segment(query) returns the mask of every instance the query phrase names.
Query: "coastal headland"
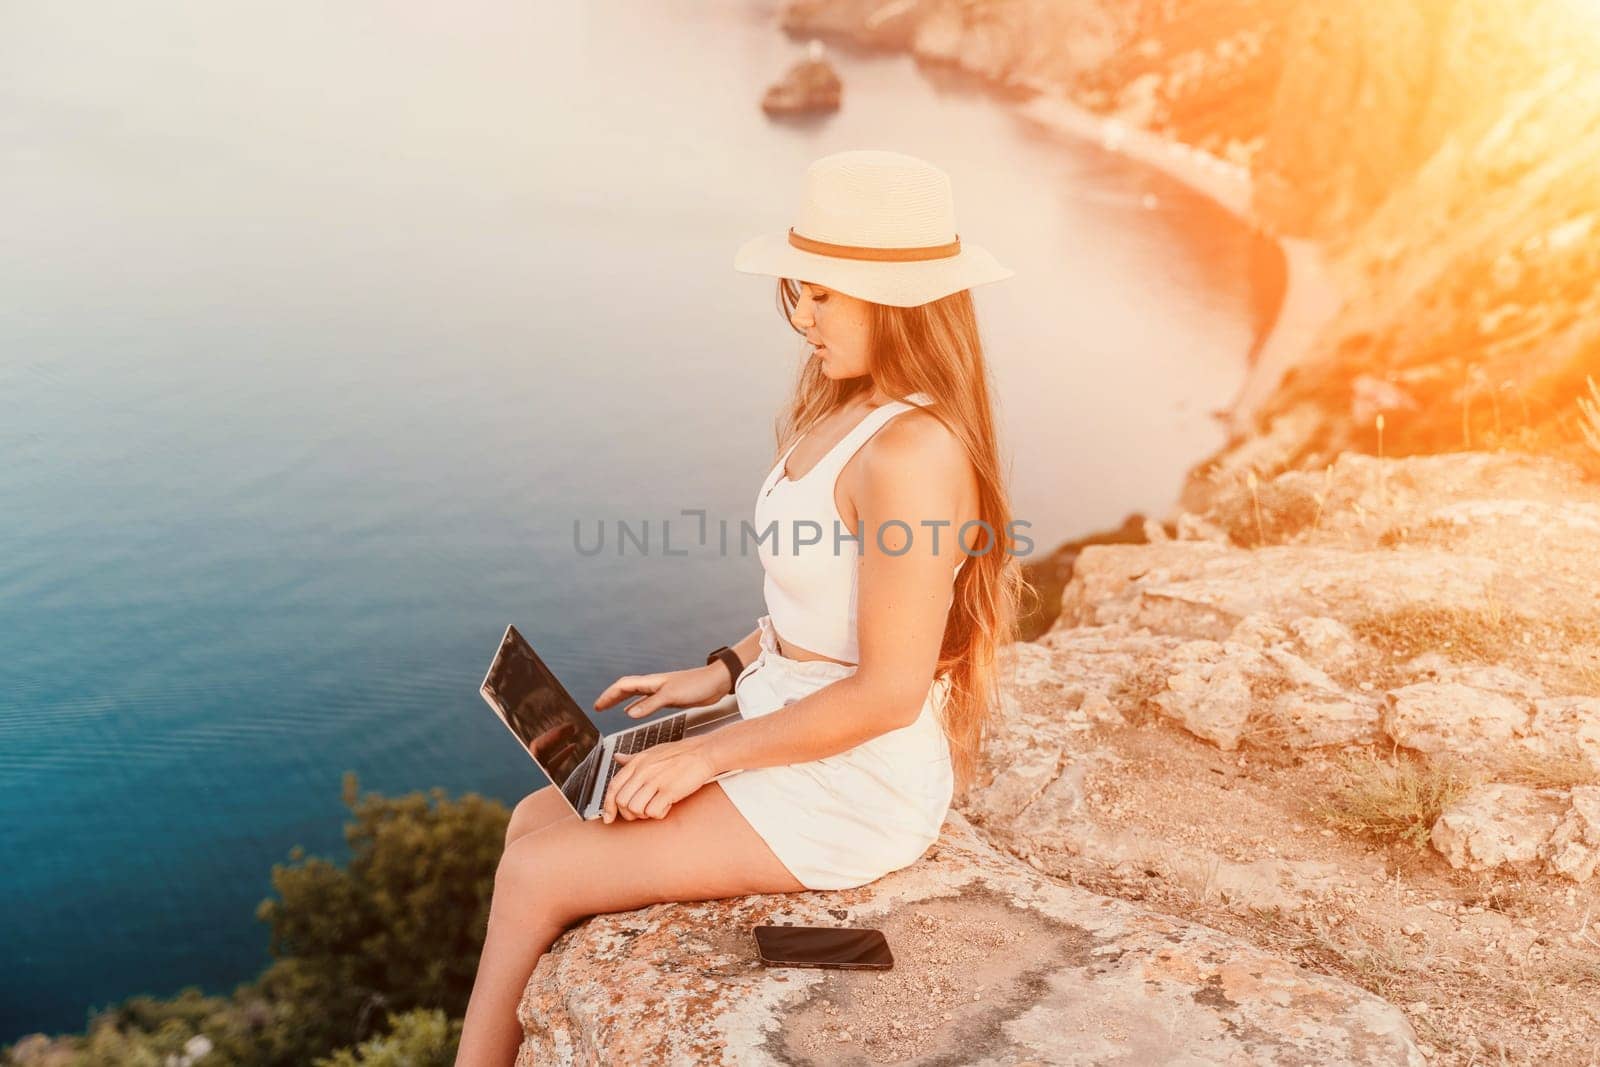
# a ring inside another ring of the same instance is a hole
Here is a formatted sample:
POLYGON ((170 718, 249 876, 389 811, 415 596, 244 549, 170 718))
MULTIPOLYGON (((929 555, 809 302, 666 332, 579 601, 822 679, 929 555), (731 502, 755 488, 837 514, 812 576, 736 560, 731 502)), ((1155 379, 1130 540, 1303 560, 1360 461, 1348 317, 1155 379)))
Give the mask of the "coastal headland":
POLYGON ((586 1062, 626 1053, 666 1062, 908 1062, 1593 1063, 1600 1052, 1600 933, 1600 605, 1591 562, 1600 556, 1600 456, 1582 436, 1586 375, 1600 374, 1600 185, 1600 38, 1593 17, 1570 5, 1229 3, 792 0, 781 8, 786 31, 844 47, 898 50, 979 76, 1031 121, 1159 165, 1274 238, 1285 258, 1283 297, 1230 413, 1228 444, 1194 465, 1172 510, 1058 549, 1047 601, 1014 651, 1005 715, 980 783, 960 799, 934 856, 869 888, 799 902, 776 898, 654 909, 585 926, 542 962, 523 999, 524 1062, 586 1062), (886 981, 842 975, 814 981, 750 973, 717 933, 745 921, 819 921, 829 903, 852 919, 894 927, 921 967, 886 981), (1122 922, 1168 924, 1168 947, 1111 939, 1076 907, 1122 922), (621 957, 641 988, 683 990, 686 1001, 647 1008, 605 980, 621 957))

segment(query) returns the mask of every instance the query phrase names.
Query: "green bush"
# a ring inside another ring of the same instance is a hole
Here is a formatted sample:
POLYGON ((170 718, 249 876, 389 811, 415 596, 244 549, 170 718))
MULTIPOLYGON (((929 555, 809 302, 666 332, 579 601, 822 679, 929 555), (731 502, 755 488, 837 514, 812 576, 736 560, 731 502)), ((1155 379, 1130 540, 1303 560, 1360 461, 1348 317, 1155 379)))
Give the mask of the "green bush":
POLYGON ((210 1046, 194 1067, 301 1067, 325 1056, 334 1067, 357 1064, 449 1064, 465 1010, 483 941, 494 877, 510 816, 504 805, 471 793, 450 801, 441 789, 391 798, 372 793, 359 798, 357 777, 345 774, 342 799, 355 818, 344 827, 352 858, 347 869, 291 849, 289 864, 272 866, 274 898, 261 902, 256 915, 269 925, 272 963, 256 981, 238 986, 231 997, 205 996, 193 986, 166 1000, 140 995, 92 1015, 87 1034, 51 1041, 52 1062, 67 1067, 166 1067, 183 1061, 186 1043, 200 1034, 210 1046), (393 1033, 379 1037, 386 1019, 393 1022, 393 1033))
POLYGON ((321 1054, 366 1040, 386 1012, 402 1013, 414 1008, 439 1008, 452 1018, 464 1015, 484 937, 493 882, 510 815, 502 804, 471 794, 451 803, 441 789, 391 798, 371 793, 359 799, 356 775, 345 774, 344 801, 356 818, 344 831, 353 856, 346 870, 295 850, 292 866, 273 865, 272 881, 279 899, 263 901, 256 914, 271 927, 270 949, 276 960, 257 984, 269 1003, 294 1007, 304 1034, 296 1043, 303 1053, 321 1054))
POLYGON ((453 1067, 462 1027, 461 1020, 450 1020, 443 1011, 418 1009, 392 1018, 389 1033, 373 1038, 355 1048, 342 1050, 330 1057, 318 1059, 313 1067, 453 1067))

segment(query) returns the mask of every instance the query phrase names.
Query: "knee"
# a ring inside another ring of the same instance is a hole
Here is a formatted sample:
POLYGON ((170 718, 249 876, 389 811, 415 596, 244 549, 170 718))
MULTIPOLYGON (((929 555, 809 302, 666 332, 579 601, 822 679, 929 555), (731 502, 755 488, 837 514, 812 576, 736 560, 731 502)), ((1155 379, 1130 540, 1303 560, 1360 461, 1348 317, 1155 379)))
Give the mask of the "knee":
POLYGON ((554 786, 547 786, 528 795, 516 804, 507 826, 504 842, 507 847, 519 837, 547 823, 553 815, 558 815, 557 805, 565 806, 565 802, 554 795, 554 786))
POLYGON ((517 803, 514 807, 507 825, 504 837, 504 844, 507 848, 526 831, 532 817, 532 809, 536 794, 530 794, 517 803))
POLYGON ((581 916, 581 906, 563 875, 560 855, 542 839, 544 835, 533 835, 512 841, 503 852, 495 873, 494 892, 497 897, 515 900, 517 910, 557 927, 563 927, 581 916))
POLYGON ((543 861, 543 849, 532 839, 508 838, 507 845, 503 850, 495 872, 495 888, 497 895, 503 892, 521 892, 529 888, 538 865, 543 861))

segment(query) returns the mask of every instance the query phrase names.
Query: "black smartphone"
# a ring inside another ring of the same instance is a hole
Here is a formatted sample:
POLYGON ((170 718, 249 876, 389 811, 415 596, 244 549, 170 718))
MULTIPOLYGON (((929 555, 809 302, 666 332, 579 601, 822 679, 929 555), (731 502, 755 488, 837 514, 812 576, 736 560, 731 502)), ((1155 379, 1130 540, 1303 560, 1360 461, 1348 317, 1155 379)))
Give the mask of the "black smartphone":
POLYGON ((884 970, 893 968, 893 958, 884 935, 877 929, 859 928, 758 925, 753 930, 762 962, 770 966, 783 966, 884 970))

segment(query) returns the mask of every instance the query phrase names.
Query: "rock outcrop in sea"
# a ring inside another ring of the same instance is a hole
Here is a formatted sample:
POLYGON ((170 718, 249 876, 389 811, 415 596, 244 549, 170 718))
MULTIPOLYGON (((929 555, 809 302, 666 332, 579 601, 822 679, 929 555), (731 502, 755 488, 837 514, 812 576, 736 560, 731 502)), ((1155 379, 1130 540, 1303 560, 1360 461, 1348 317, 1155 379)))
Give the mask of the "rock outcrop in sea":
POLYGON ((779 81, 768 88, 761 101, 762 110, 771 116, 797 116, 828 113, 839 109, 842 91, 842 80, 826 58, 820 42, 813 41, 808 50, 808 56, 791 67, 779 81))

